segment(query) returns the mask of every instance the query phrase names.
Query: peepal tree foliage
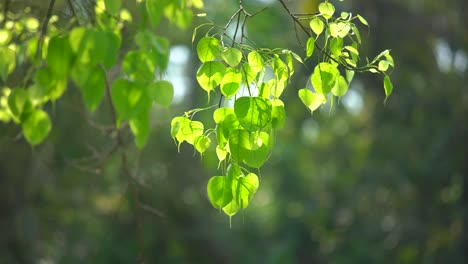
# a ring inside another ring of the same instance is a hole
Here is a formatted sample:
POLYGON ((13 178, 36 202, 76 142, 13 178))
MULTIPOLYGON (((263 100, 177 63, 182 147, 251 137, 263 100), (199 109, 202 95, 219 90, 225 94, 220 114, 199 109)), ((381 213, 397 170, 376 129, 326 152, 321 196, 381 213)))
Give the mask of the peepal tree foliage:
MULTIPOLYGON (((188 111, 172 119, 170 133, 179 146, 184 142, 192 145, 202 156, 205 151, 215 151, 219 160, 219 174, 208 181, 207 192, 211 204, 231 217, 248 206, 259 186, 258 173, 271 154, 274 144, 276 131, 284 126, 286 116, 285 105, 280 96, 288 86, 297 66, 309 59, 316 63, 310 79, 313 89, 303 88, 298 90, 298 96, 311 113, 329 101, 330 107, 346 93, 355 73, 372 72, 383 77, 383 87, 387 97, 391 94, 393 87, 388 74, 394 68, 394 60, 387 49, 372 59, 361 57, 361 29, 369 26, 362 16, 346 12, 337 13, 334 5, 327 0, 319 4, 317 13, 305 14, 294 14, 283 0, 279 0, 278 4, 296 25, 297 35, 303 34, 307 39, 303 50, 293 51, 284 46, 274 49, 257 47, 246 35, 246 25, 258 14, 245 9, 241 0, 238 9, 223 27, 210 22, 195 27, 192 38, 195 48, 200 64, 195 77, 201 89, 207 93, 208 105, 188 111), (211 110, 215 126, 211 127, 194 119, 196 113, 211 110), (205 35, 199 36, 200 30, 206 30, 205 35), (232 34, 226 30, 232 26, 234 30, 232 34)), ((128 167, 122 130, 128 129, 132 132, 136 146, 141 149, 147 143, 150 130, 150 110, 154 103, 167 108, 171 104, 174 93, 172 83, 161 78, 168 65, 170 43, 167 38, 154 33, 163 18, 180 29, 187 29, 193 18, 203 7, 202 0, 136 0, 140 14, 133 14, 123 7, 121 0, 67 1, 73 17, 66 23, 58 23, 59 17, 53 13, 55 0, 50 0, 46 17, 40 21, 30 14, 32 10, 27 8, 20 14, 12 15, 6 9, 0 17, 0 82, 1 86, 0 105, 0 122, 18 124, 27 142, 33 146, 41 144, 54 127, 48 111, 54 111, 55 102, 61 99, 68 88, 78 89, 89 112, 97 111, 104 100, 111 109, 116 146, 109 155, 120 149, 123 173, 127 175, 132 187, 135 207, 139 207, 137 190, 128 167), (133 42, 129 51, 122 48, 123 29, 127 27, 137 28, 136 33, 128 38, 133 42), (27 71, 21 83, 11 78, 19 67, 27 71), (142 17, 139 23, 132 21, 135 15, 142 17)))
POLYGON ((256 47, 245 34, 245 28, 249 19, 254 19, 255 13, 251 14, 245 9, 241 0, 238 9, 223 28, 210 23, 199 26, 194 34, 202 27, 209 27, 208 33, 199 40, 196 46, 196 51, 201 64, 196 75, 199 86, 207 93, 209 102, 212 93, 216 94, 218 102, 208 106, 187 111, 184 115, 176 117, 171 121, 171 134, 179 145, 184 142, 191 143, 201 156, 211 145, 215 149, 219 163, 220 176, 214 176, 208 181, 207 190, 210 202, 217 209, 221 210, 230 217, 234 215, 241 209, 246 208, 259 186, 259 180, 256 173, 269 158, 275 142, 275 131, 284 127, 286 115, 285 104, 281 99, 282 93, 288 86, 295 71, 295 62, 300 63, 308 59, 318 61, 309 79, 314 89, 303 88, 298 91, 298 96, 311 113, 328 102, 332 108, 334 101, 345 95, 355 73, 371 72, 383 76, 383 87, 387 97, 391 94, 393 87, 387 72, 393 69, 394 62, 389 50, 385 50, 371 60, 360 57, 361 35, 358 25, 367 27, 369 23, 361 16, 346 12, 337 15, 333 4, 327 1, 320 3, 316 14, 293 14, 283 0, 278 1, 291 18, 308 38, 304 48, 305 56, 301 56, 297 53, 286 48, 269 49, 256 47), (193 119, 194 115, 201 111, 212 111, 215 127, 207 127, 201 122, 193 119), (236 23, 233 35, 227 35, 227 29, 232 23, 236 23), (274 73, 272 78, 267 72, 274 73))

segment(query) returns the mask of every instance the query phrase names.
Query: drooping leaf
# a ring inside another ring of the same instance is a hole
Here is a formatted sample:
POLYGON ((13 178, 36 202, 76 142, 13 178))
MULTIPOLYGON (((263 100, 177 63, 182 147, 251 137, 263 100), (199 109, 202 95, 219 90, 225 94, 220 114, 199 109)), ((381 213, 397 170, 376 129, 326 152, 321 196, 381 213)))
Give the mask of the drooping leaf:
POLYGON ((347 23, 343 22, 338 22, 336 23, 330 23, 329 26, 330 35, 335 38, 337 37, 344 38, 348 35, 351 28, 347 23))
POLYGON ((213 114, 213 118, 215 122, 216 123, 218 124, 224 121, 228 115, 234 115, 234 109, 232 108, 223 107, 216 109, 213 114))
POLYGON ((24 119, 33 109, 32 103, 29 97, 29 95, 25 89, 17 88, 12 90, 10 94, 8 96, 7 104, 14 121, 18 123, 22 122, 24 119))
POLYGON ((85 65, 80 67, 74 67, 72 74, 72 78, 80 90, 86 105, 91 112, 95 110, 102 100, 105 94, 106 77, 104 72, 101 68, 97 66, 91 67, 85 65))
POLYGON ((252 146, 253 141, 251 137, 250 136, 251 134, 247 131, 243 129, 238 129, 233 131, 232 131, 229 136, 229 151, 231 155, 232 159, 233 159, 239 163, 244 161, 249 151, 251 151, 253 147, 252 146))
POLYGON ((233 68, 228 68, 225 73, 221 81, 221 91, 223 95, 227 98, 228 98, 236 94, 240 87, 240 84, 242 79, 242 75, 237 69, 233 68))
POLYGON ((232 190, 233 188, 233 198, 240 207, 241 208, 247 208, 253 196, 256 192, 258 188, 259 184, 257 175, 253 173, 250 173, 245 176, 239 177, 233 181, 232 190))
POLYGON ((335 85, 336 79, 340 73, 336 67, 326 62, 322 62, 316 66, 312 75, 312 83, 314 88, 316 92, 324 95, 328 94, 335 85))
POLYGON ((323 95, 315 93, 305 88, 299 90, 298 95, 301 100, 306 107, 308 107, 311 112, 315 111, 320 105, 324 103, 325 98, 323 95))
POLYGON ((194 145, 195 139, 200 136, 203 135, 204 127, 203 123, 202 123, 198 121, 189 121, 191 122, 186 122, 181 126, 178 136, 179 134, 181 140, 178 141, 185 141, 190 144, 194 145))
POLYGON ((148 94, 151 99, 152 100, 158 104, 164 107, 169 107, 172 102, 173 98, 174 90, 172 85, 173 84, 169 82, 164 80, 160 80, 162 81, 157 81, 150 84, 149 85, 147 89, 148 89, 148 94))
POLYGON ((211 144, 211 139, 204 135, 202 135, 195 138, 194 143, 195 149, 201 154, 205 152, 211 144))
POLYGON ((323 31, 325 27, 324 23, 323 22, 320 18, 314 17, 310 22, 310 26, 313 31, 317 36, 321 34, 323 31))
POLYGON ((252 51, 247 55, 248 63, 253 72, 257 73, 261 71, 264 67, 264 62, 262 56, 256 51, 252 51))
POLYGON ((367 26, 369 26, 367 20, 363 17, 361 15, 357 15, 357 17, 360 21, 361 23, 367 26))
POLYGON ((384 72, 388 70, 389 66, 389 65, 388 61, 384 60, 380 60, 382 61, 379 61, 378 67, 379 71, 380 71, 384 72))
POLYGON ((12 73, 14 70, 16 66, 16 56, 15 51, 7 47, 0 47, 0 78, 5 82, 7 79, 8 75, 12 73))
POLYGON ((281 100, 277 99, 273 99, 272 101, 271 99, 272 107, 272 112, 271 114, 272 118, 271 120, 272 128, 277 129, 279 129, 283 127, 285 122, 286 116, 285 107, 284 109, 284 104, 281 100))
POLYGON ((333 15, 335 11, 335 7, 330 3, 328 2, 324 2, 320 4, 319 5, 319 12, 327 19, 331 18, 333 15))
POLYGON ((37 109, 30 113, 25 119, 22 123, 22 130, 24 135, 26 139, 30 144, 34 146, 39 144, 43 142, 43 140, 47 137, 50 132, 52 126, 49 117, 46 112, 37 109))
POLYGON ((340 97, 347 93, 348 88, 348 84, 344 77, 340 75, 337 78, 335 85, 331 91, 334 96, 340 97))
POLYGON ((55 36, 50 39, 48 46, 47 57, 47 64, 51 71, 58 79, 62 79, 67 77, 71 69, 73 61, 73 54, 71 46, 70 46, 68 37, 59 36, 55 36))
POLYGON ((204 37, 198 42, 197 47, 197 53, 199 58, 201 62, 207 62, 212 61, 216 58, 217 58, 221 51, 221 44, 219 40, 215 38, 211 37, 204 37))
POLYGON ((393 85, 389 76, 387 74, 384 78, 384 88, 386 96, 386 97, 390 96, 393 90, 393 85))
POLYGON ((218 62, 209 61, 204 63, 203 63, 197 72, 197 76, 196 77, 198 82, 203 89, 209 93, 211 91, 217 87, 220 83, 226 70, 226 68, 222 63, 218 62))
POLYGON ((260 168, 268 159, 271 150, 272 142, 268 133, 262 131, 250 134, 250 141, 251 141, 250 145, 251 149, 249 149, 243 153, 243 162, 247 165, 254 168, 260 168))
POLYGON ((306 47, 306 56, 308 57, 312 56, 315 46, 315 39, 312 37, 310 37, 307 42, 306 47))
POLYGON ((235 48, 228 48, 222 52, 221 56, 226 63, 231 67, 236 67, 240 62, 242 58, 242 53, 239 49, 235 48))
POLYGON ((272 107, 270 101, 266 99, 258 97, 250 97, 241 97, 236 100, 234 104, 234 111, 236 116, 239 121, 240 125, 248 131, 254 131, 259 130, 265 127, 270 123, 271 119, 271 113, 272 107))
POLYGON ((146 1, 145 5, 148 16, 153 27, 156 27, 159 23, 163 14, 165 1, 157 0, 146 0, 146 1))
POLYGON ((119 118, 122 120, 130 120, 137 116, 140 112, 148 110, 151 105, 151 102, 143 85, 123 79, 117 79, 112 85, 111 95, 114 106, 119 118))
POLYGON ((342 49, 343 45, 343 39, 340 37, 334 37, 336 38, 332 38, 330 42, 330 49, 332 53, 334 56, 339 57, 341 54, 342 49))
POLYGON ((141 149, 146 145, 150 131, 149 116, 148 110, 143 110, 131 119, 130 120, 129 122, 131 130, 135 138, 135 143, 138 148, 141 149))
POLYGON ((167 38, 155 35, 153 32, 146 30, 136 33, 135 40, 139 47, 143 50, 149 55, 152 60, 154 65, 158 66, 161 71, 166 70, 169 59, 170 44, 167 38))
POLYGON ((150 81, 154 80, 155 76, 155 67, 148 53, 139 50, 137 51, 132 51, 128 52, 123 61, 122 64, 123 71, 132 79, 138 81, 150 81))
POLYGON ((233 198, 232 193, 232 180, 230 180, 225 176, 214 176, 208 181, 207 188, 208 197, 210 201, 214 208, 220 209, 226 206, 231 202, 233 198))

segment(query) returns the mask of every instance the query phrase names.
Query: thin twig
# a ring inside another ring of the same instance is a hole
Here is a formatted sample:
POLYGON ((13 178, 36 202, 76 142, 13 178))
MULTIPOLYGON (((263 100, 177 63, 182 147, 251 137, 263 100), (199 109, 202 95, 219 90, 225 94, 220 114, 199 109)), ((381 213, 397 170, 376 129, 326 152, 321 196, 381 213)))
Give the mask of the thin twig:
POLYGON ((47 29, 49 21, 52 15, 53 8, 55 3, 55 0, 50 0, 47 11, 46 16, 44 19, 39 32, 39 36, 37 45, 36 54, 38 61, 41 59, 42 55, 42 47, 44 40, 44 38, 47 32, 47 29))

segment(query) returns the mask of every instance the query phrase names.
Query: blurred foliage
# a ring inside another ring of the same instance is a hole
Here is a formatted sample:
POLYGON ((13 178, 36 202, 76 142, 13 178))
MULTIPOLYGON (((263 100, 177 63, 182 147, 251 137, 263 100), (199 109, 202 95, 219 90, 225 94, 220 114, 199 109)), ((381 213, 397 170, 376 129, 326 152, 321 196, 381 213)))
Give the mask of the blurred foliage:
MULTIPOLYGON (((385 105, 380 80, 371 75, 360 76, 330 114, 328 109, 310 115, 297 97, 297 91, 310 75, 314 66, 306 64, 284 95, 288 113, 285 127, 279 131, 273 155, 259 173, 261 185, 249 208, 241 212, 229 229, 229 220, 212 208, 206 195, 206 182, 217 168, 215 152, 207 151, 202 160, 183 144, 179 154, 170 136, 170 117, 206 100, 194 77, 198 67, 190 33, 182 31, 162 20, 157 33, 168 37, 172 44, 186 46, 190 52, 188 61, 177 78, 187 80, 188 89, 169 110, 157 108, 147 146, 140 152, 132 146, 132 135, 123 135, 129 145, 131 170, 138 176, 140 198, 143 204, 144 251, 146 263, 464 263, 467 257, 468 162, 466 156, 468 137, 468 49, 468 21, 464 17, 468 2, 461 0, 446 1, 349 0, 337 4, 337 9, 354 10, 368 19, 373 34, 362 33, 368 57, 377 54, 381 47, 391 47, 398 66, 391 78, 396 89, 385 105)), ((96 124, 110 124, 110 114, 105 105, 96 113, 88 113, 77 89, 69 89, 51 111, 54 128, 43 145, 32 148, 19 136, 20 128, 0 122, 0 263, 134 263, 139 250, 132 200, 127 182, 120 171, 120 158, 114 157, 97 164, 99 155, 112 148, 112 139, 96 124)), ((292 23, 276 1, 250 1, 247 10, 259 10, 265 6, 269 7, 247 25, 249 37, 260 46, 277 47, 287 46, 300 52, 292 23)), ((235 12, 238 1, 205 0, 205 11, 213 22, 224 23, 235 12)), ((11 1, 9 11, 16 14, 31 5, 30 14, 41 22, 47 7, 46 1, 11 1)), ((59 1, 56 7, 59 25, 71 17, 66 1, 59 1)), ((308 0, 290 2, 292 9, 300 12, 310 4, 308 0)), ((26 69, 16 69, 9 81, 19 83, 26 69)), ((192 26, 206 21, 205 17, 193 17, 192 26)), ((134 1, 122 1, 131 11, 136 7, 134 1)), ((122 47, 129 51, 131 44, 123 42, 122 47)), ((132 34, 132 28, 126 28, 123 34, 132 34)), ((1 11, 7 2, 1 1, 1 11)), ((199 116, 208 120, 212 116, 199 116)))

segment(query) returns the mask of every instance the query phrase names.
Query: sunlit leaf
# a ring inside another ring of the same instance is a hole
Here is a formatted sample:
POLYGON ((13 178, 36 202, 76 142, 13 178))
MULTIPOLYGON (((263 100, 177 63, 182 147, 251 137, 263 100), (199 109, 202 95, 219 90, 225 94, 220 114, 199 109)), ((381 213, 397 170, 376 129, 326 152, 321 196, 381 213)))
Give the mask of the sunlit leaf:
POLYGON ((328 2, 324 2, 320 4, 319 5, 319 12, 327 19, 331 18, 333 15, 335 11, 335 7, 330 3, 328 2))
POLYGON ((121 6, 121 1, 123 0, 104 0, 106 9, 109 13, 113 15, 117 15, 119 11, 121 6))
POLYGON ((233 68, 228 68, 225 73, 221 81, 221 91, 223 95, 227 98, 228 98, 236 94, 240 87, 240 85, 242 78, 242 74, 238 72, 239 71, 233 68))
POLYGON ((333 95, 340 97, 347 93, 348 88, 348 84, 344 77, 340 75, 337 78, 335 85, 331 91, 333 95))
POLYGON ((131 130, 135 138, 135 143, 138 148, 141 149, 146 145, 148 138, 150 130, 150 127, 148 110, 143 110, 135 116, 129 121, 130 127, 131 130))
POLYGON ((314 93, 311 91, 305 88, 299 90, 298 95, 301 100, 306 107, 308 107, 311 112, 315 111, 320 105, 324 103, 325 97, 321 94, 314 93))
POLYGON ((233 182, 232 188, 233 192, 233 198, 240 207, 241 208, 246 208, 250 202, 253 196, 256 192, 258 188, 259 184, 257 175, 253 173, 250 173, 245 176, 237 177, 233 182))
POLYGON ((282 101, 278 99, 275 99, 271 100, 272 105, 272 109, 271 116, 272 116, 271 120, 272 128, 277 129, 279 129, 283 127, 285 122, 286 116, 284 105, 282 101))
POLYGON ((101 68, 97 66, 91 67, 85 65, 80 67, 75 67, 72 72, 72 78, 80 90, 86 105, 90 111, 94 111, 102 100, 105 93, 106 77, 104 72, 101 68))
POLYGON ((266 99, 258 97, 241 97, 236 100, 234 104, 234 111, 236 116, 239 121, 240 125, 248 131, 254 131, 259 130, 265 127, 270 123, 271 119, 271 113, 272 107, 270 101, 266 99))
POLYGON ((324 95, 328 94, 335 85, 336 79, 340 74, 337 68, 329 63, 323 62, 316 66, 312 75, 312 83, 314 88, 316 92, 324 95))
POLYGON ((264 67, 264 62, 262 56, 256 51, 252 51, 247 55, 248 62, 252 70, 256 73, 260 72, 264 67))
POLYGON ((205 152, 211 144, 211 139, 204 135, 202 135, 195 138, 194 143, 195 149, 201 154, 205 152))
POLYGON ((306 47, 306 56, 308 57, 312 56, 315 46, 315 39, 312 37, 310 37, 307 42, 306 47))
POLYGON ((232 193, 232 179, 229 179, 225 176, 214 176, 208 181, 207 188, 208 197, 210 201, 214 208, 219 209, 223 208, 231 202, 233 198, 232 193))
POLYGON ((386 97, 390 96, 393 90, 393 85, 391 81, 389 76, 387 74, 384 78, 384 88, 386 96, 386 97))
POLYGON ((161 3, 165 3, 165 1, 157 0, 146 0, 146 5, 145 5, 148 16, 153 27, 156 27, 159 23, 161 19, 164 9, 164 5, 161 3))
POLYGON ((369 26, 367 20, 363 17, 361 15, 357 15, 357 17, 360 21, 361 23, 367 26, 369 26))
POLYGON ((310 22, 310 26, 313 31, 316 35, 320 35, 323 31, 325 26, 323 22, 320 18, 314 17, 310 22))
POLYGON ((10 73, 12 73, 16 66, 16 56, 15 52, 11 49, 7 47, 0 47, 0 77, 4 82, 7 78, 10 73))
POLYGON ((242 53, 239 49, 233 48, 229 48, 222 52, 221 56, 226 63, 231 67, 236 67, 240 62, 242 58, 242 53))
POLYGON ((43 142, 43 140, 47 137, 50 132, 52 126, 49 117, 45 111, 41 110, 35 110, 29 114, 22 123, 22 130, 25 137, 29 144, 33 145, 37 145, 43 142))
POLYGON ((226 68, 223 64, 219 62, 208 61, 203 63, 197 72, 196 78, 199 84, 205 91, 209 92, 216 88, 220 83, 224 75, 226 68))
POLYGON ((379 61, 378 67, 379 71, 380 71, 384 72, 388 70, 389 65, 388 61, 384 60, 380 60, 382 61, 379 61))
POLYGON ((33 109, 32 103, 26 90, 21 88, 17 88, 12 90, 8 97, 7 104, 11 114, 13 118, 16 123, 19 123, 24 120, 24 117, 30 113, 33 109))
POLYGON ((221 44, 219 40, 215 38, 209 37, 204 37, 198 42, 197 47, 197 53, 199 58, 201 62, 205 62, 212 61, 216 58, 217 58, 221 51, 221 44))
POLYGON ((112 85, 111 95, 113 104, 118 115, 121 120, 130 120, 136 116, 143 111, 147 111, 147 109, 151 106, 151 102, 147 94, 145 87, 136 83, 123 79, 117 79, 112 85))

